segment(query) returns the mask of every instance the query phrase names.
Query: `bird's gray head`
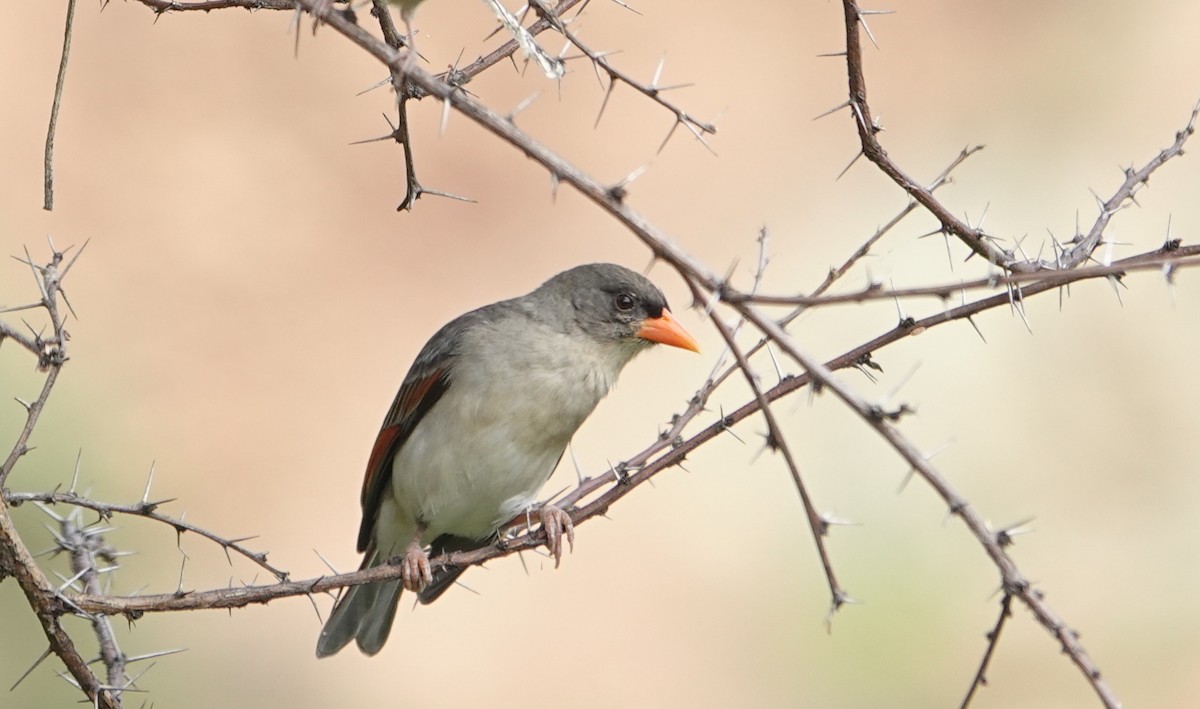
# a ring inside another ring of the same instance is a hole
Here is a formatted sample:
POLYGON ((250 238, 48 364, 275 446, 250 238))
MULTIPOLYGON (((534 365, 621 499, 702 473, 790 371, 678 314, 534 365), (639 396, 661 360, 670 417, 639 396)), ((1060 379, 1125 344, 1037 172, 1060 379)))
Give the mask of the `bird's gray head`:
POLYGON ((696 342, 670 313, 664 294, 645 277, 622 266, 600 263, 579 266, 557 274, 531 294, 548 306, 559 308, 567 327, 579 330, 602 342, 618 343, 639 350, 656 342, 698 351, 696 342))

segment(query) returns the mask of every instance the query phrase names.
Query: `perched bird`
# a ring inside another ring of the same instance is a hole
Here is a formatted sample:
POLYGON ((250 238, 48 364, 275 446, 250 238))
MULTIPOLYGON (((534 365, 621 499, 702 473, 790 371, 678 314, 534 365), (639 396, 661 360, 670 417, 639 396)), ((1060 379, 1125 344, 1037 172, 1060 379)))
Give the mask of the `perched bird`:
MULTIPOLYGON (((361 569, 396 562, 403 568, 399 580, 349 587, 337 602, 318 640, 317 657, 332 655, 354 639, 363 653, 376 654, 386 642, 402 590, 417 592, 422 603, 433 601, 464 569, 431 569, 425 546, 432 545, 433 553, 474 548, 489 542, 502 524, 529 508, 576 431, 615 382, 622 368, 636 355, 657 342, 698 352, 697 342, 670 313, 662 292, 643 276, 615 264, 591 264, 561 272, 527 295, 489 305, 462 315, 441 328, 420 351, 389 410, 369 459, 361 496, 363 513, 357 549, 366 553, 361 569)), ((546 544, 558 564, 564 539, 573 542, 573 528, 569 514, 547 504, 538 515, 547 536, 546 544)))

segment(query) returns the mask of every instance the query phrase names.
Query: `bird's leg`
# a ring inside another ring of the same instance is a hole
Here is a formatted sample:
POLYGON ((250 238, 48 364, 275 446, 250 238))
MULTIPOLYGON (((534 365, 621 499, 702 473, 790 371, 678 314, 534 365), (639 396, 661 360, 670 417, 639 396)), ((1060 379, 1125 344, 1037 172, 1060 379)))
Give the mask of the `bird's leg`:
POLYGON ((551 504, 546 504, 539 511, 540 520, 546 536, 546 547, 555 560, 555 568, 558 568, 563 552, 563 542, 564 534, 571 551, 573 552, 574 532, 573 521, 570 514, 551 504))
POLYGON ((411 592, 419 592, 427 585, 432 582, 432 572, 428 557, 421 543, 422 538, 426 530, 425 524, 418 524, 415 534, 407 547, 403 556, 398 561, 401 567, 401 578, 404 588, 411 592))

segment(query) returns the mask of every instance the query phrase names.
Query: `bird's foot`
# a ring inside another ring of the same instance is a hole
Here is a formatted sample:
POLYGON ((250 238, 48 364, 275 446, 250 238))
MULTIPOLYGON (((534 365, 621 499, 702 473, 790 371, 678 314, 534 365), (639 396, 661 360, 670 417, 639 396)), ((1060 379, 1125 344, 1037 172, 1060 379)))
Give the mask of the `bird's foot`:
POLYGON ((401 566, 401 579, 403 587, 410 592, 419 592, 433 580, 431 566, 427 555, 419 542, 413 541, 407 548, 404 555, 393 560, 393 562, 401 566))
POLYGON ((541 508, 539 515, 542 527, 545 532, 547 549, 555 561, 555 568, 558 568, 563 552, 563 544, 564 538, 573 553, 574 533, 573 520, 568 513, 553 505, 546 505, 541 508))

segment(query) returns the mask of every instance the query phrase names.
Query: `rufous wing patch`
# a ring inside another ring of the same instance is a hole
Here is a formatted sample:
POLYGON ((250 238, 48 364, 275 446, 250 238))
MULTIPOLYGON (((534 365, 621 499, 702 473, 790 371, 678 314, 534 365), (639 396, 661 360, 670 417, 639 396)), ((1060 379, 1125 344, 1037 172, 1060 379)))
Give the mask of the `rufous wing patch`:
POLYGON ((358 539, 358 549, 363 552, 371 541, 375 523, 384 490, 391 484, 392 461, 396 453, 423 417, 441 397, 449 386, 449 379, 444 368, 439 367, 432 370, 425 376, 408 380, 401 387, 372 449, 364 478, 361 496, 363 516, 358 539))

